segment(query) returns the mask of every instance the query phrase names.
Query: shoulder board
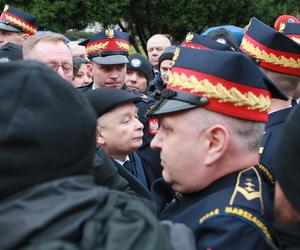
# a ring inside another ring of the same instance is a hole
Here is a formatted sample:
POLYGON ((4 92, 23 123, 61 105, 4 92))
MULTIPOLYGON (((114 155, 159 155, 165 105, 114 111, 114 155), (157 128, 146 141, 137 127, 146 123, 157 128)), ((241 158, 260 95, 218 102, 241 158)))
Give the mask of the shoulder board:
POLYGON ((229 202, 229 205, 232 206, 251 208, 261 214, 265 213, 264 212, 263 194, 262 187, 262 182, 260 174, 255 167, 250 167, 250 168, 243 170, 239 172, 236 180, 236 184, 233 193, 229 202))

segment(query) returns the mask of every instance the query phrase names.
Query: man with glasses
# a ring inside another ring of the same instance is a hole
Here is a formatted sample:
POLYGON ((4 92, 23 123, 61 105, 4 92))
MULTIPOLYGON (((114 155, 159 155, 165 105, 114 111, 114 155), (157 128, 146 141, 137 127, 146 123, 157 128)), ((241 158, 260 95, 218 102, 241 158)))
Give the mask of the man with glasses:
POLYGON ((71 83, 72 80, 73 70, 72 54, 70 49, 67 44, 66 39, 63 35, 56 33, 49 32, 42 35, 36 35, 29 38, 24 42, 23 47, 23 56, 24 60, 28 59, 35 60, 42 62, 46 64, 50 67, 54 69, 60 76, 71 83))

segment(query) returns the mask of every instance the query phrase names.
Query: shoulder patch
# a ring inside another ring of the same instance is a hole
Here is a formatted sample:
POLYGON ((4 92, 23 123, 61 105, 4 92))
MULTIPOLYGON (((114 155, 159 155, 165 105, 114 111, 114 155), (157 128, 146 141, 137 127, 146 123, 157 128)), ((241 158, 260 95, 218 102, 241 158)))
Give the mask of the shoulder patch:
POLYGON ((262 194, 262 184, 261 177, 257 169, 251 167, 239 172, 236 182, 235 188, 231 197, 229 204, 231 206, 235 205, 239 207, 252 207, 256 208, 260 208, 261 215, 264 213, 264 206, 262 194))

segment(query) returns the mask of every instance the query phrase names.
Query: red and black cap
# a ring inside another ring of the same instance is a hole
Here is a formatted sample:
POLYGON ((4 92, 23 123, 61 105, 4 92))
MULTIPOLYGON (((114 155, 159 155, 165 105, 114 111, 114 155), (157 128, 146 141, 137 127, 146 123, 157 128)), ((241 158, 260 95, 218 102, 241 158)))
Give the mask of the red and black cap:
POLYGON ((261 122, 267 122, 268 118, 268 112, 271 102, 271 96, 274 97, 287 100, 287 98, 276 86, 251 60, 248 56, 240 52, 194 49, 183 47, 178 47, 173 58, 175 61, 171 71, 166 89, 162 94, 162 100, 149 111, 148 116, 154 116, 186 110, 198 107, 202 107, 215 112, 242 119, 261 122))
POLYGON ((212 39, 198 34, 193 32, 189 32, 186 36, 185 40, 181 43, 181 46, 186 47, 199 49, 203 49, 210 50, 210 49, 217 50, 231 50, 229 46, 225 44, 218 42, 212 39))
POLYGON ((275 30, 257 19, 253 17, 250 22, 248 29, 243 38, 240 48, 241 50, 250 56, 253 57, 259 61, 261 67, 278 72, 291 75, 300 75, 300 45, 295 42, 285 35, 280 32, 275 30))
POLYGON ((282 31, 284 35, 288 36, 291 39, 297 43, 300 44, 300 23, 286 23, 284 26, 282 31))
POLYGON ((0 30, 3 30, 15 32, 22 32, 26 33, 30 35, 34 35, 37 31, 38 29, 36 17, 8 5, 5 5, 3 12, 1 13, 0 20, 0 30))
POLYGON ((107 29, 87 39, 78 44, 86 47, 88 56, 94 62, 98 64, 104 64, 108 65, 113 64, 119 64, 128 63, 129 61, 127 57, 129 49, 129 34, 121 31, 111 29, 107 29))
POLYGON ((280 16, 276 19, 276 20, 274 24, 274 29, 278 31, 282 31, 284 28, 286 23, 300 23, 300 22, 296 17, 289 15, 282 15, 280 16))

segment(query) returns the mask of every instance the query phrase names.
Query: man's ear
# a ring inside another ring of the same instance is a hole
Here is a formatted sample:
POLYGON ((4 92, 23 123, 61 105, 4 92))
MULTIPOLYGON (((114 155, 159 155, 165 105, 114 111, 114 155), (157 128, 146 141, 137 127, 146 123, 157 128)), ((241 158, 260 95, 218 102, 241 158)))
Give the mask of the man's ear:
POLYGON ((30 37, 30 35, 26 33, 23 33, 21 36, 23 40, 24 41, 30 37))
POLYGON ((98 125, 97 124, 96 131, 96 140, 97 146, 104 146, 105 144, 105 139, 103 135, 103 132, 100 126, 98 125))
POLYGON ((208 166, 212 165, 222 157, 226 151, 228 147, 229 143, 230 134, 227 128, 221 125, 215 125, 207 129, 204 133, 204 137, 206 149, 205 164, 208 166))

